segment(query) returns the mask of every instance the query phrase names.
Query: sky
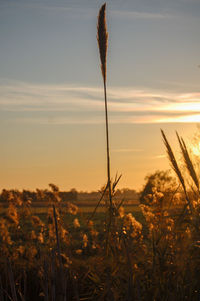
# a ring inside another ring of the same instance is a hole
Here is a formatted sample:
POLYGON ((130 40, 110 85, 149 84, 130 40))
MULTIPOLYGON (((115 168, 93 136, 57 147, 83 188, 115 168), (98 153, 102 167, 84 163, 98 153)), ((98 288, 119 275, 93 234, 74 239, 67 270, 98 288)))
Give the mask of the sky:
MULTIPOLYGON (((0 0, 0 139, 1 143, 0 154, 0 189, 6 188, 27 189, 46 188, 50 182, 57 185, 63 190, 68 190, 74 187, 79 190, 89 191, 100 189, 106 182, 106 153, 105 124, 103 90, 98 49, 96 38, 96 28, 98 12, 103 2, 90 0, 0 0)), ((200 112, 200 0, 108 0, 107 5, 107 28, 109 33, 107 67, 107 82, 111 161, 111 174, 114 179, 116 173, 123 174, 118 188, 127 187, 140 190, 144 183, 145 176, 157 170, 170 169, 160 131, 162 127, 179 157, 175 131, 179 132, 189 144, 199 132, 200 112)))

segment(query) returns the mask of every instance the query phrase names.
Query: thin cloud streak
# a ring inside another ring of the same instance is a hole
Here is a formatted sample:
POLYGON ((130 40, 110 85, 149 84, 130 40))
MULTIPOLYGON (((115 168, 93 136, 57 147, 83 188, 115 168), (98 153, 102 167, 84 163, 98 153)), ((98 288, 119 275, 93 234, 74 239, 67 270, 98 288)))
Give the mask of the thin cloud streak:
POLYGON ((127 153, 132 152, 130 153, 135 152, 142 152, 145 150, 141 149, 111 149, 111 152, 123 153, 127 153))
POLYGON ((162 19, 171 18, 172 16, 173 15, 158 13, 145 12, 133 11, 126 11, 118 10, 114 10, 110 13, 114 15, 113 16, 119 17, 127 19, 127 18, 148 19, 162 19))
MULTIPOLYGON (((4 80, 0 79, 0 107, 2 112, 24 112, 28 116, 22 118, 24 122, 34 122, 38 122, 37 117, 29 119, 28 112, 54 112, 55 120, 54 124, 77 123, 85 124, 98 123, 104 123, 104 118, 103 93, 101 87, 90 87, 74 85, 45 85, 33 84, 21 82, 4 80), (59 116, 61 112, 73 112, 72 116, 64 119, 63 116, 59 116)), ((195 91, 190 93, 171 93, 164 91, 153 91, 147 88, 141 89, 134 89, 130 87, 109 87, 108 94, 110 118, 110 123, 148 123, 193 122, 200 122, 200 93, 195 91)), ((42 118, 42 123, 45 122, 46 118, 42 118)))
MULTIPOLYGON (((13 123, 23 123, 27 124, 48 125, 94 125, 103 124, 104 122, 104 118, 98 117, 93 117, 89 119, 87 118, 75 118, 65 117, 67 118, 61 117, 50 117, 36 118, 38 117, 33 118, 29 117, 29 118, 22 117, 20 118, 10 119, 6 122, 13 123)), ((123 117, 119 118, 114 118, 110 119, 110 124, 150 124, 157 123, 155 124, 177 123, 199 123, 200 117, 200 115, 194 116, 195 115, 191 115, 187 117, 177 118, 167 118, 157 119, 157 118, 153 116, 153 118, 148 116, 144 117, 140 117, 124 118, 123 117)))
POLYGON ((167 155, 163 154, 159 155, 157 155, 151 158, 156 159, 160 159, 167 158, 167 155))

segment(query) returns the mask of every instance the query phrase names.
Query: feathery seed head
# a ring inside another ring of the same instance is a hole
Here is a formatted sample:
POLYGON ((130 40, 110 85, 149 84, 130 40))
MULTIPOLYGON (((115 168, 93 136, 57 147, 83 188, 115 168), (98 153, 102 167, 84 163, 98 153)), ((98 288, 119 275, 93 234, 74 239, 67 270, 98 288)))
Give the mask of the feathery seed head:
POLYGON ((101 64, 101 68, 102 72, 103 80, 106 81, 106 60, 108 41, 108 35, 106 23, 106 2, 105 5, 104 3, 99 11, 97 29, 97 38, 99 49, 101 64))

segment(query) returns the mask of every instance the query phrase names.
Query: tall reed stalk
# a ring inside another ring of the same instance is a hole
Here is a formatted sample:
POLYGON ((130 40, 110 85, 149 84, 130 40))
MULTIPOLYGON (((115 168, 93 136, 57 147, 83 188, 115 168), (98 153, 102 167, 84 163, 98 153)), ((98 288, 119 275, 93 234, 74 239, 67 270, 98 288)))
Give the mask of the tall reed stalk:
MULTIPOLYGON (((161 129, 163 140, 167 150, 168 157, 171 163, 171 165, 177 176, 183 189, 186 199, 188 205, 190 209, 191 213, 193 213, 194 209, 191 201, 188 195, 186 187, 185 180, 179 167, 176 159, 173 152, 171 147, 169 143, 163 130, 161 129)), ((181 149, 184 155, 185 148, 184 150, 184 142, 183 140, 181 141, 178 135, 177 133, 177 135, 181 149)), ((186 167, 188 168, 188 165, 193 164, 192 163, 188 161, 188 164, 186 163, 186 167)), ((184 157, 186 161, 187 162, 188 158, 185 157, 185 154, 184 157)), ((194 171, 193 165, 192 167, 193 171, 194 171)), ((190 169, 189 170, 190 172, 190 169)))
POLYGON ((102 75, 103 79, 104 91, 105 109, 105 113, 106 133, 106 140, 107 160, 107 183, 109 194, 110 209, 112 209, 112 195, 111 186, 110 165, 110 160, 109 141, 109 137, 108 116, 107 99, 106 78, 106 63, 107 55, 108 39, 108 35, 106 23, 106 2, 105 5, 104 3, 99 11, 97 29, 97 38, 100 56, 101 66, 102 75))

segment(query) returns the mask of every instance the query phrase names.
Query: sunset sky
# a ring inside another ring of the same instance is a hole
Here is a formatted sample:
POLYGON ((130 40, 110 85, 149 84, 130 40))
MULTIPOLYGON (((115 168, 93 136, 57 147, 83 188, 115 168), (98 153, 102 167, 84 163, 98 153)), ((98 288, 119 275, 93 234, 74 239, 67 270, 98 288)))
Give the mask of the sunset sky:
MULTIPOLYGON (((56 184, 62 189, 68 190, 74 187, 79 190, 97 190, 106 183, 106 166, 104 108, 103 92, 98 49, 96 39, 96 27, 98 11, 104 2, 89 0, 0 0, 0 39, 1 43, 0 60, 0 188, 15 188, 24 189, 46 188, 50 182, 56 184)), ((107 77, 108 101, 110 128, 111 170, 112 176, 123 173, 119 187, 127 187, 141 190, 146 174, 159 170, 170 168, 166 155, 160 132, 160 127, 165 131, 170 143, 176 148, 176 130, 189 142, 199 130, 198 126, 200 119, 200 0, 109 0, 107 4, 107 22, 109 35, 107 77)))

